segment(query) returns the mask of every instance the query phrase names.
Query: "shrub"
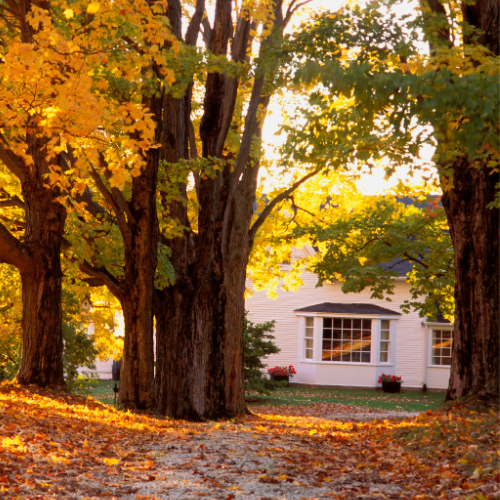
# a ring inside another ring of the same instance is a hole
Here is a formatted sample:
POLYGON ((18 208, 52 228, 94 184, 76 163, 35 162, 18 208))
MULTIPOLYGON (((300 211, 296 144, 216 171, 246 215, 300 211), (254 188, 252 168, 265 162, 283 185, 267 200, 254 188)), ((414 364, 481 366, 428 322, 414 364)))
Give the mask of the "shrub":
POLYGON ((266 367, 262 361, 266 356, 280 352, 280 350, 273 341, 275 337, 269 333, 274 330, 275 321, 255 324, 247 319, 247 311, 245 311, 244 324, 244 368, 245 390, 257 392, 261 394, 267 394, 271 391, 286 385, 286 382, 278 382, 269 379, 263 369, 266 367))
POLYGON ((92 340, 83 329, 78 327, 72 323, 67 323, 63 322, 63 329, 64 347, 63 362, 65 378, 67 389, 70 393, 76 391, 85 392, 91 381, 95 376, 93 372, 96 369, 95 362, 98 352, 95 348, 92 340), (89 372, 85 372, 83 376, 78 373, 80 366, 90 370, 89 372))

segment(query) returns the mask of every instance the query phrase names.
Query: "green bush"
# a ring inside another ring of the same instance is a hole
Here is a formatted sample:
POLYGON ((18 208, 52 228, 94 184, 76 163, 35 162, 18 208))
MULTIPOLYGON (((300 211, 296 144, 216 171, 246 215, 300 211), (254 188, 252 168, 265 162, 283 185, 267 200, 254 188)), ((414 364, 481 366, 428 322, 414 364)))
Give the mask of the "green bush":
POLYGON ((0 331, 0 382, 7 380, 12 380, 15 376, 20 366, 21 354, 21 340, 20 335, 13 331, 0 331))
POLYGON ((266 372, 261 371, 266 367, 262 361, 266 356, 280 352, 280 350, 273 341, 275 337, 269 333, 273 332, 275 321, 255 324, 247 319, 247 311, 245 311, 244 324, 244 370, 245 390, 248 392, 252 391, 262 394, 267 394, 271 391, 286 385, 286 382, 279 382, 268 379, 266 372))
POLYGON ((78 327, 72 323, 67 323, 63 322, 63 331, 64 345, 63 362, 66 385, 68 392, 86 392, 96 375, 93 371, 96 370, 95 362, 98 352, 95 348, 92 341, 83 329, 78 327), (84 375, 79 375, 78 370, 81 366, 91 370, 88 372, 84 372, 84 375))

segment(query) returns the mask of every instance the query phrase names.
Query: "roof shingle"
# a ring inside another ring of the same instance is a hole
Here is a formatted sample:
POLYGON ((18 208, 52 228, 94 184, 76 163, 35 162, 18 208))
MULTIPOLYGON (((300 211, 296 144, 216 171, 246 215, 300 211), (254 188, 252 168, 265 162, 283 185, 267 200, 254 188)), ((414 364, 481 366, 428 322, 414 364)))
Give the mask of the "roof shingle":
POLYGON ((317 304, 294 310, 297 312, 307 312, 328 313, 332 313, 368 315, 388 315, 401 316, 401 313, 381 307, 375 304, 357 303, 337 303, 326 302, 317 304))

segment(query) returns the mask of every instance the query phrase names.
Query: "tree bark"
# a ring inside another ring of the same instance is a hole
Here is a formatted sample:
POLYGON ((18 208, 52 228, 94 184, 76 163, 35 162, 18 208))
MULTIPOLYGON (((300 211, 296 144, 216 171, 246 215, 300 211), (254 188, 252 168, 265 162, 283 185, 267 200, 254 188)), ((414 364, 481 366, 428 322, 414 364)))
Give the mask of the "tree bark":
MULTIPOLYGON (((486 208, 494 200, 500 176, 486 165, 471 165, 464 155, 456 160, 453 168, 452 189, 445 191, 442 200, 448 219, 455 253, 455 303, 456 307, 450 381, 446 397, 448 400, 469 396, 477 396, 498 401, 500 380, 499 367, 500 358, 499 327, 500 306, 499 273, 499 208, 486 208)), ((483 31, 478 41, 464 37, 464 43, 480 43, 486 47, 496 56, 500 54, 499 37, 499 0, 477 0, 471 4, 462 4, 464 20, 483 31)))
POLYGON ((34 162, 31 167, 25 167, 22 188, 26 211, 26 228, 24 242, 29 257, 20 269, 22 285, 23 311, 22 328, 22 353, 20 369, 17 376, 18 382, 25 385, 34 384, 38 386, 64 387, 63 362, 62 309, 62 276, 60 254, 66 216, 66 208, 55 200, 59 193, 57 189, 44 187, 43 173, 48 171, 45 157, 44 140, 33 132, 28 134, 28 152, 32 157, 34 162))
POLYGON ((499 313, 499 283, 500 277, 499 258, 499 210, 486 207, 494 200, 498 176, 485 167, 478 169, 470 165, 464 157, 454 165, 452 189, 445 191, 442 200, 447 215, 455 253, 455 297, 456 307, 450 384, 446 396, 448 400, 474 395, 499 400, 499 313))
MULTIPOLYGON (((267 71, 273 71, 272 64, 257 69, 241 139, 240 149, 236 158, 223 148, 232 122, 240 79, 217 72, 207 74, 203 113, 199 129, 203 158, 220 158, 222 167, 214 177, 201 178, 195 174, 195 186, 199 209, 197 232, 191 228, 185 205, 176 201, 164 207, 185 229, 183 235, 166 242, 172 251, 171 261, 175 271, 175 284, 155 293, 155 306, 157 337, 157 362, 156 387, 157 409, 170 417, 197 420, 230 417, 245 414, 243 356, 244 295, 247 262, 254 235, 250 230, 257 183, 258 161, 252 154, 252 143, 260 141, 262 120, 270 100, 263 90, 267 71)), ((213 29, 204 24, 209 49, 216 55, 231 54, 233 61, 241 62, 247 58, 252 35, 250 13, 241 11, 234 35, 232 31, 231 0, 216 0, 213 29), (228 50, 231 37, 233 46, 228 50)), ((165 159, 172 164, 183 158, 195 158, 195 140, 186 141, 192 127, 190 120, 190 90, 183 101, 167 97, 170 118, 164 123, 166 140, 162 142, 165 159)), ((263 45, 274 43, 284 25, 281 0, 274 2, 274 30, 263 45)), ((179 185, 180 192, 185 193, 186 185, 179 185)), ((181 26, 171 18, 171 26, 181 26)), ((175 167, 172 177, 176 178, 175 167)))
MULTIPOLYGON (((128 206, 127 233, 123 234, 125 246, 125 277, 120 298, 124 316, 125 330, 124 347, 120 378, 119 403, 126 408, 149 409, 155 405, 154 390, 154 362, 153 333, 154 277, 157 264, 158 226, 156 207, 156 195, 159 157, 158 149, 154 148, 146 152, 147 162, 140 175, 132 179, 132 196, 128 206)), ((155 117, 158 124, 161 117, 163 100, 162 96, 150 98, 146 104, 155 117)), ((160 130, 156 129, 156 136, 159 141, 160 130)))

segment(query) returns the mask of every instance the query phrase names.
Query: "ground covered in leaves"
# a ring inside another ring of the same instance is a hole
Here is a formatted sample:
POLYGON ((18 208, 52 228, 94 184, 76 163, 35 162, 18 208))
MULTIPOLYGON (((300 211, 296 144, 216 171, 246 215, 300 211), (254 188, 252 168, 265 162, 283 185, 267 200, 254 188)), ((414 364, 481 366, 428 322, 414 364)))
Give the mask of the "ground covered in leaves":
POLYGON ((393 499, 459 498, 480 499, 498 498, 500 473, 498 413, 494 411, 479 412, 459 404, 442 410, 425 412, 414 418, 386 418, 386 413, 347 405, 330 405, 325 409, 318 403, 294 407, 252 408, 254 414, 231 422, 189 423, 121 412, 90 399, 45 391, 32 391, 4 384, 0 389, 0 498, 47 499, 119 498, 124 499, 193 499, 197 498, 234 499, 388 498, 393 499), (361 412, 370 417, 361 421, 332 418, 328 415, 354 415, 361 412))

